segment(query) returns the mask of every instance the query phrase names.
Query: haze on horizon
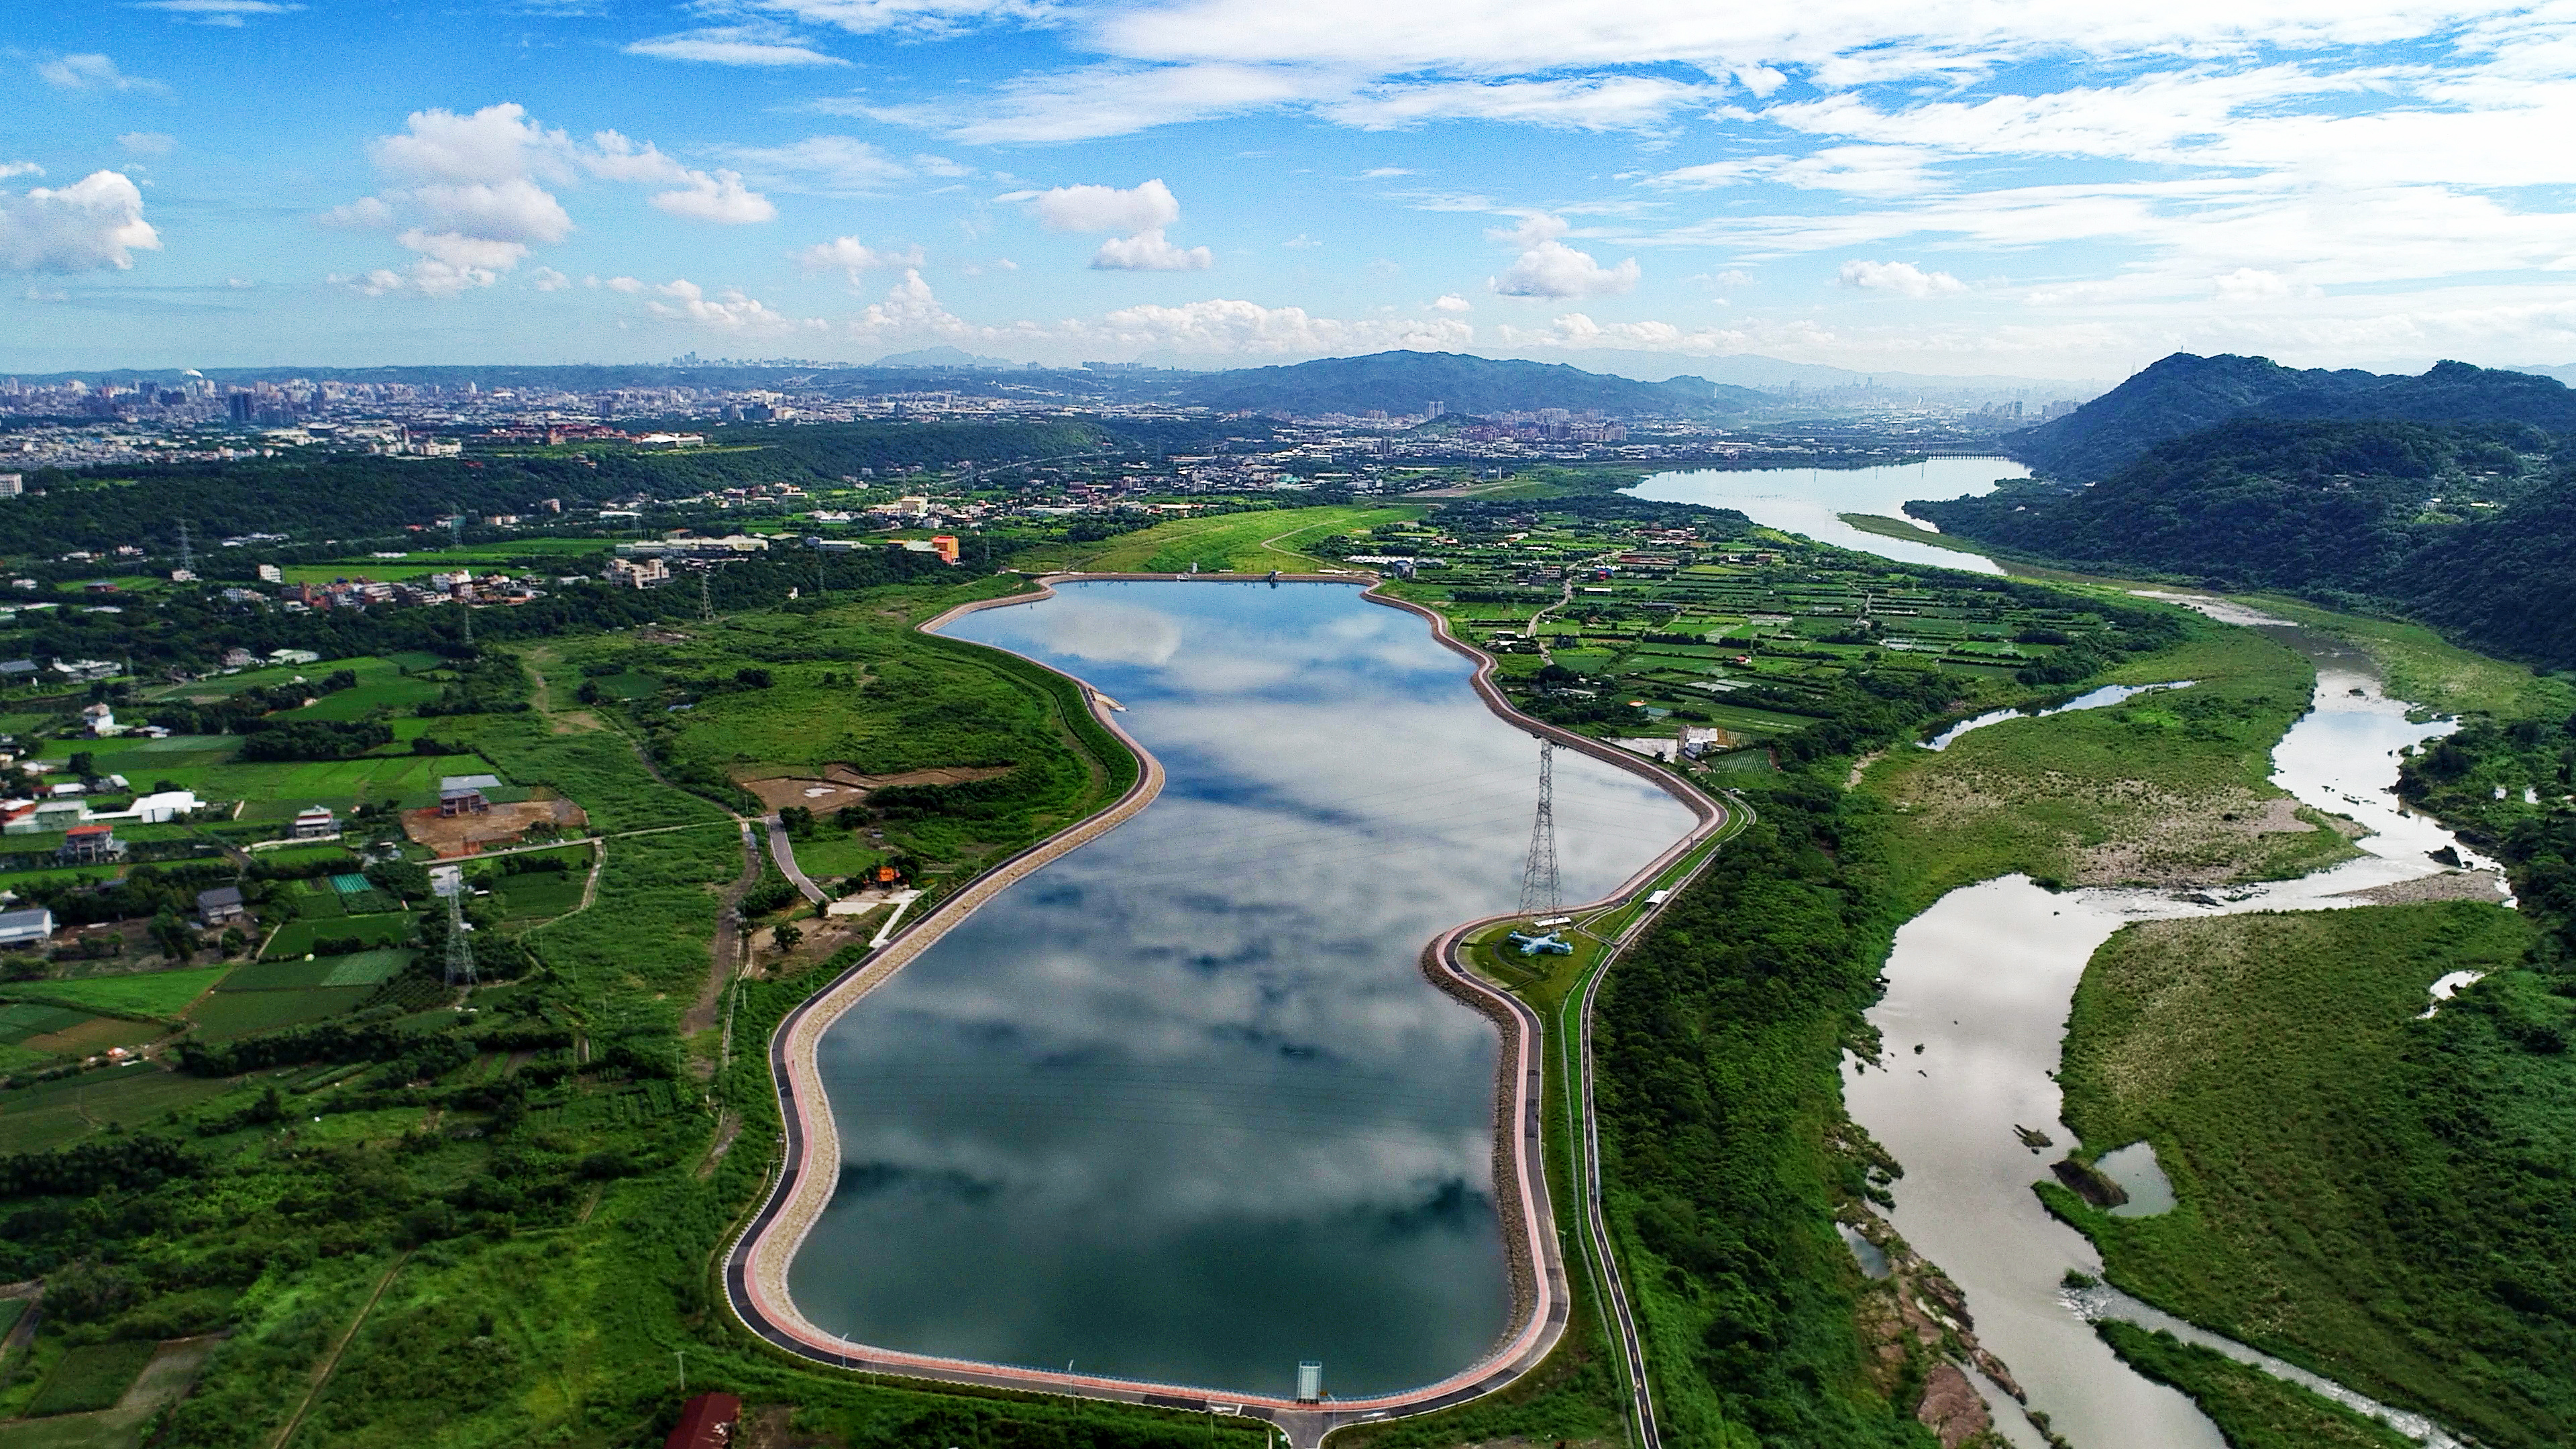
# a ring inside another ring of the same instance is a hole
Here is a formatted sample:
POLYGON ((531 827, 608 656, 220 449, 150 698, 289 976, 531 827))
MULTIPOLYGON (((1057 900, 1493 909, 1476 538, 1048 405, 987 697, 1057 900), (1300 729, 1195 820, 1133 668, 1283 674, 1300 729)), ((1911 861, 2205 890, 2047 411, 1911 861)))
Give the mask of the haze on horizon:
POLYGON ((2294 365, 2413 370, 2440 356, 2505 367, 2576 360, 2575 4, 2428 0, 1747 5, 1655 0, 1587 10, 1490 0, 1106 3, 1048 0, 519 0, 357 8, 330 0, 131 0, 15 14, 0 49, 20 93, 0 146, 0 372, 136 366, 661 360, 676 353, 859 361, 930 345, 1044 363, 1144 357, 1249 365, 1400 346, 1586 362, 1626 350, 1639 372, 1739 352, 1864 369, 2108 379, 2174 351, 2260 353, 2294 365))

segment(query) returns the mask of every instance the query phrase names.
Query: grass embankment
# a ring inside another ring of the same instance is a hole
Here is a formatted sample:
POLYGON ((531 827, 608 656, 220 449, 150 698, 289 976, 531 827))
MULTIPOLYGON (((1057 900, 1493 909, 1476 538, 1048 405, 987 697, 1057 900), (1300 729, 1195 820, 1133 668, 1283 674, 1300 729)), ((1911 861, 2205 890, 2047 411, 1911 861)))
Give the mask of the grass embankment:
POLYGON ((2410 1449, 2414 1442, 2386 1425, 2210 1349, 2184 1343, 2167 1333, 2152 1333, 2133 1324, 2114 1321, 2096 1324, 2096 1331, 2129 1364, 2150 1379, 2170 1385, 2191 1397, 2217 1425, 2231 1449, 2410 1449))
POLYGON ((1415 506, 1326 506, 1255 511, 1178 519, 1095 545, 1054 545, 1040 551, 1044 558, 1063 567, 1099 572, 1185 573, 1194 563, 1203 572, 1266 573, 1274 569, 1296 572, 1341 565, 1299 552, 1299 545, 1342 533, 1423 518, 1426 510, 1415 506))
POLYGON ((1862 513, 1842 513, 1837 515, 1842 522, 1861 532, 1983 558, 1989 555, 1985 548, 1929 529, 1900 518, 1862 513))
POLYGON ((2576 1079, 2564 1056, 2576 1008, 2519 965, 2535 932, 2518 913, 2488 904, 2453 902, 2137 924, 2098 951, 2079 986, 2064 1054, 2065 1119, 2092 1153, 2144 1138, 2156 1147, 2179 1204, 2159 1217, 2114 1218, 2047 1184, 2042 1195, 2101 1246, 2111 1281, 2167 1310, 2499 1446, 2562 1444, 2576 1437, 2575 1217, 2569 1210, 2565 1172, 2576 1156, 2576 1079), (2454 969, 2498 972, 2424 1020, 2430 983, 2454 969))
POLYGON ((1890 811, 1895 879, 1911 914, 1957 886, 2016 872, 2073 885, 2206 884, 2297 876, 2354 853, 2346 839, 2271 785, 2271 748, 2309 705, 2315 670, 2295 651, 2250 631, 2196 621, 2184 643, 2125 663, 2100 681, 2135 684, 2194 680, 2193 688, 2142 695, 2121 706, 1996 725, 1965 734, 1942 753, 1900 746, 1865 773, 1862 790, 1890 811))

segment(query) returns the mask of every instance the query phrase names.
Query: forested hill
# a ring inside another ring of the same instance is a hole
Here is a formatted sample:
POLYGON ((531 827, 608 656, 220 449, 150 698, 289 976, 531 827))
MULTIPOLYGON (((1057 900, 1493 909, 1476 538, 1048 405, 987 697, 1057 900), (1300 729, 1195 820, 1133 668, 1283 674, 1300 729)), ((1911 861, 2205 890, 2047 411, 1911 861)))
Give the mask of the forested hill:
POLYGON ((2034 480, 1980 498, 1908 503, 1906 511, 1965 538, 2102 570, 2180 575, 2217 587, 2284 590, 2344 605, 2394 609, 2421 618, 2477 649, 2562 669, 2576 663, 2576 515, 2576 462, 2561 461, 2548 434, 2516 423, 2445 424, 2246 419, 2164 442, 2101 482, 2084 487, 2034 480))
POLYGON ((2528 424, 2554 432, 2576 431, 2576 394, 2555 379, 2446 361, 2418 376, 2285 368, 2267 359, 2229 355, 2207 357, 2178 353, 2157 362, 2073 413, 2012 435, 2006 442, 2011 453, 2045 474, 2077 483, 2107 478, 2160 444, 2238 418, 2383 420, 2428 423, 2502 422, 2528 424))
POLYGON ((1434 352, 1392 351, 1369 355, 1199 375, 1175 389, 1180 399, 1221 409, 1275 410, 1305 414, 1383 409, 1391 413, 1419 413, 1435 399, 1453 413, 1484 414, 1556 407, 1616 415, 1734 415, 1774 405, 1779 400, 1755 390, 1681 376, 1657 384, 1586 372, 1569 366, 1434 352))

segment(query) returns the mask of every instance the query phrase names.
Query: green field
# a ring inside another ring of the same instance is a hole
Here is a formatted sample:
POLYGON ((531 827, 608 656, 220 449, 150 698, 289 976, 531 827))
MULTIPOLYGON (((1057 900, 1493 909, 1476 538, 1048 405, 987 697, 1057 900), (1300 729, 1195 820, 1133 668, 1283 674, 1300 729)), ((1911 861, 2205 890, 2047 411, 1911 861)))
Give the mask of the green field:
POLYGON ((579 905, 587 877, 587 870, 559 872, 532 872, 504 877, 496 892, 503 905, 505 917, 512 920, 527 920, 561 915, 579 905))
POLYGON ((239 967, 219 985, 218 994, 245 992, 373 985, 398 975, 413 953, 394 948, 342 956, 264 961, 239 967))
POLYGON ((209 1041, 223 1041, 249 1034, 319 1020, 351 1011, 377 989, 370 984, 217 993, 190 1013, 200 1036, 209 1041))
POLYGON ((2179 1204, 2158 1217, 2109 1217, 2048 1183, 2049 1205, 2097 1240, 2114 1283, 2182 1317, 2326 1374, 2382 1401, 2420 1409, 2494 1447, 2563 1444, 2576 1437, 2576 1326, 2560 1313, 2576 1248, 2561 1172, 2576 1151, 2576 1081, 2561 1053, 2576 1009, 2518 967, 2534 933, 2521 913, 2492 904, 2456 902, 2148 923, 2126 927, 2097 953, 2079 985, 2063 1056, 2064 1116, 2090 1154, 2142 1139, 2153 1143, 2179 1204), (2431 982, 2453 969, 2496 973, 2424 1019, 2431 982))
POLYGON ((46 1002, 114 1015, 153 1017, 175 1016, 221 979, 230 968, 221 965, 65 980, 50 980, 0 985, 0 999, 46 1002))
MULTIPOLYGON (((321 804, 343 814, 359 803, 393 803, 407 809, 435 805, 438 778, 449 774, 504 773, 480 757, 379 754, 343 761, 246 763, 236 760, 242 739, 232 736, 176 736, 158 741, 132 736, 102 741, 47 741, 47 757, 67 757, 77 749, 89 749, 101 771, 124 774, 141 790, 163 782, 193 790, 207 802, 246 801, 240 818, 246 822, 286 821, 307 806, 321 804)), ((493 791, 494 800, 523 798, 523 792, 493 791)), ((359 690, 325 698, 327 704, 359 690)), ((318 718, 336 717, 315 706, 318 718)))
POLYGON ((308 921, 298 920, 281 927, 262 952, 262 960, 295 959, 314 952, 318 940, 363 942, 367 948, 399 946, 409 937, 414 916, 399 912, 366 916, 341 916, 308 921))
POLYGON ((2497 660, 2460 649, 2421 625, 2328 611, 2300 600, 2274 595, 2248 595, 2240 602, 2352 643, 2369 654, 2381 668, 2389 695, 2417 702, 2428 714, 2487 713, 2500 719, 2537 718, 2564 719, 2576 706, 2576 689, 2565 676, 2540 676, 2524 665, 2497 660))
POLYGON ((60 1361, 26 1410, 32 1418, 113 1408, 157 1352, 158 1345, 151 1342, 112 1342, 71 1349, 60 1361))
POLYGON ((1329 506, 1178 519, 1096 545, 1068 545, 1067 561, 1071 566, 1102 572, 1184 572, 1194 563, 1203 571, 1269 572, 1274 569, 1297 572, 1342 565, 1300 552, 1300 547, 1327 536, 1422 518, 1424 510, 1418 507, 1371 507, 1329 506))
POLYGON ((0 1094, 0 1152, 42 1151, 66 1145, 114 1126, 139 1127, 174 1111, 185 1111, 233 1089, 229 1082, 163 1071, 149 1065, 104 1068, 61 1080, 0 1094))

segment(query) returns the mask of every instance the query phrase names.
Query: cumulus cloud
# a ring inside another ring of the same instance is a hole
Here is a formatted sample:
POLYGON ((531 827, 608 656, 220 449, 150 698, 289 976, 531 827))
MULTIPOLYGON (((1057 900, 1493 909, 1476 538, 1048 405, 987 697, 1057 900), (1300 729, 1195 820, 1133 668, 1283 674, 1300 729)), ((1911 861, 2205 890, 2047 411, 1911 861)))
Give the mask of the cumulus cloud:
POLYGON ((1472 305, 1463 296, 1454 293, 1443 295, 1427 305, 1432 309, 1447 314, 1462 314, 1472 310, 1472 305))
POLYGON ((317 220, 334 227, 402 229, 394 241, 420 256, 404 273, 379 268, 362 279, 360 288, 374 295, 403 289, 443 297, 492 285, 530 255, 533 247, 561 242, 576 228, 551 186, 576 185, 584 175, 614 182, 671 187, 650 196, 650 204, 667 214, 718 224, 749 224, 773 220, 776 208, 732 170, 698 170, 613 130, 596 132, 587 145, 538 124, 516 103, 500 103, 466 115, 434 108, 409 115, 403 131, 368 143, 369 158, 394 187, 324 212, 317 220))
POLYGON ((1001 199, 1025 201, 1048 230, 1076 232, 1138 232, 1170 226, 1180 218, 1179 202, 1163 181, 1155 178, 1128 189, 1088 184, 1054 188, 1043 192, 1014 193, 1001 199))
POLYGON ((46 172, 40 164, 29 162, 0 163, 0 180, 23 175, 43 176, 46 172))
POLYGON ((551 267, 538 267, 530 275, 531 283, 536 290, 543 292, 552 292, 568 289, 573 284, 567 275, 551 267))
POLYGON ((1098 270, 1177 271, 1202 270, 1213 266, 1213 253, 1205 246, 1179 248, 1167 240, 1162 229, 1157 227, 1123 238, 1113 238, 1103 243, 1092 258, 1090 266, 1098 270))
POLYGON ((798 319, 778 312, 734 287, 727 287, 711 298, 698 285, 685 279, 677 279, 657 289, 658 295, 671 301, 654 300, 646 304, 655 315, 674 320, 681 320, 722 331, 770 333, 825 330, 829 325, 818 319, 798 319))
POLYGON ((853 236, 843 236, 802 249, 795 255, 799 265, 807 271, 842 270, 854 285, 866 271, 901 267, 914 270, 925 264, 923 250, 917 243, 899 251, 878 251, 853 236))
POLYGON ((610 290, 630 294, 637 293, 645 290, 647 284, 630 276, 618 276, 607 279, 603 285, 610 290))
POLYGON ((144 219, 142 192, 120 172, 101 170, 59 189, 35 188, 17 196, 0 191, 0 266, 9 270, 60 273, 132 268, 131 251, 161 249, 157 231, 144 219))
POLYGON ((624 53, 666 59, 744 67, 843 67, 850 63, 801 43, 783 28, 765 25, 706 28, 634 41, 623 47, 624 53))
POLYGON ((1528 218, 1512 232, 1496 234, 1494 239, 1508 241, 1522 248, 1510 267, 1487 283, 1497 295, 1558 300, 1623 293, 1633 290, 1642 273, 1635 258, 1625 259, 1615 267, 1604 268, 1592 255, 1568 246, 1559 239, 1568 229, 1563 220, 1539 214, 1528 218))
POLYGON ((1837 284, 1848 289, 1888 293, 1913 298, 1925 298, 1964 292, 1967 286, 1952 274, 1939 271, 1927 272, 1910 263, 1854 260, 1843 264, 1837 273, 1837 284))
POLYGON ((881 301, 871 305, 847 324, 852 332, 873 337, 911 335, 967 338, 987 329, 979 329, 945 309, 917 270, 907 270, 903 278, 889 289, 881 301))
POLYGON ((59 89, 75 91, 142 91, 167 94, 170 88, 163 82, 123 74, 108 55, 95 53, 65 55, 39 63, 36 68, 38 74, 46 83, 59 89))

